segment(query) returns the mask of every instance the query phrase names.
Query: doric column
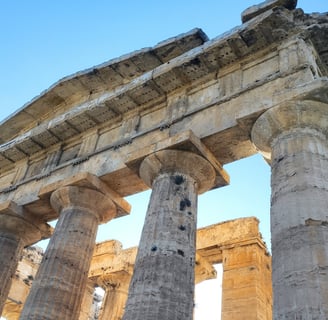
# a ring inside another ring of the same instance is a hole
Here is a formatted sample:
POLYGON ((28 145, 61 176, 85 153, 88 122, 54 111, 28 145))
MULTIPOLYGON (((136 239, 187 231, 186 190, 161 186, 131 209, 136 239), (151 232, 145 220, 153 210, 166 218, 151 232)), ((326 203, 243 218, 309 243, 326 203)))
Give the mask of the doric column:
POLYGON ((53 235, 50 241, 22 312, 20 319, 30 320, 49 319, 73 320, 78 319, 82 300, 95 243, 96 234, 99 223, 110 220, 117 212, 114 204, 109 197, 98 191, 83 187, 75 186, 65 186, 52 193, 50 201, 52 206, 60 215, 53 235))
POLYGON ((128 291, 131 278, 130 274, 124 271, 111 274, 105 275, 98 279, 98 283, 101 287, 105 289, 105 294, 100 312, 99 320, 121 320, 123 316, 125 306, 128 295, 128 291))
POLYGON ((48 237, 50 234, 50 227, 27 212, 21 207, 12 202, 9 201, 0 205, 0 316, 9 292, 13 276, 14 276, 23 247, 34 243, 40 240, 45 236, 45 232, 49 232, 48 237))
POLYGON ((222 264, 223 268, 222 285, 222 305, 221 320, 228 320, 233 319, 236 320, 254 320, 261 319, 272 320, 272 298, 271 275, 271 258, 267 253, 263 243, 255 240, 250 243, 238 243, 222 250, 222 264))
POLYGON ((274 300, 274 319, 328 319, 328 245, 328 145, 327 141, 328 123, 328 104, 312 101, 299 101, 289 103, 270 109, 260 116, 253 127, 252 136, 253 142, 262 153, 269 159, 271 154, 271 223, 273 288, 274 300))
POLYGON ((193 312, 195 244, 197 209, 197 194, 204 192, 214 186, 215 171, 210 163, 200 156, 189 152, 172 150, 163 150, 146 157, 141 164, 139 173, 142 179, 153 188, 143 230, 130 286, 128 299, 123 320, 148 320, 159 319, 164 320, 185 319, 192 319, 193 312))

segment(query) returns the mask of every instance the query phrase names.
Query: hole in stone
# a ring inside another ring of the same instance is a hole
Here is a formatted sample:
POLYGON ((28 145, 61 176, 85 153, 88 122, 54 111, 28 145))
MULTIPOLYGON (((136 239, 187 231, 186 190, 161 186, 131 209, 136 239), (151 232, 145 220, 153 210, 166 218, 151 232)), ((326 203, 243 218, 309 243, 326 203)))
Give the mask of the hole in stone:
POLYGON ((284 156, 280 156, 282 157, 279 157, 277 161, 278 163, 282 161, 284 158, 284 156))
POLYGON ((191 213, 189 210, 188 215, 192 215, 192 211, 191 213))
POLYGON ((191 205, 191 201, 188 199, 186 198, 180 201, 180 209, 181 211, 185 210, 186 207, 190 207, 191 205))
POLYGON ((157 251, 157 245, 156 247, 155 245, 151 247, 151 251, 153 252, 157 251))
POLYGON ((178 228, 180 229, 178 230, 185 231, 186 229, 187 228, 183 225, 180 225, 178 228))
POLYGON ((178 249, 177 253, 181 256, 184 257, 184 251, 183 251, 179 249, 178 249))
POLYGON ((184 180, 183 176, 179 175, 178 175, 174 177, 174 180, 175 184, 180 185, 184 182, 184 180))

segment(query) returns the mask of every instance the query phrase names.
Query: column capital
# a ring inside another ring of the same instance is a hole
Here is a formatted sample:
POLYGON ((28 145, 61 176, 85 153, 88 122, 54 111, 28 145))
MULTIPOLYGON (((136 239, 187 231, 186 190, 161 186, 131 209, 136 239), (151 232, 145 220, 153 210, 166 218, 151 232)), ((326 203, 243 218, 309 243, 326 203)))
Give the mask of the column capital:
POLYGON ((97 278, 97 284, 107 290, 116 290, 120 288, 128 289, 128 288, 132 275, 131 273, 124 271, 120 271, 118 272, 105 274, 97 278))
POLYGON ((299 129, 311 129, 328 137, 328 104, 311 100, 303 100, 301 101, 290 101, 270 109, 265 112, 256 120, 251 133, 251 137, 253 142, 259 151, 263 154, 265 158, 270 158, 272 145, 277 137, 286 132, 299 129))
POLYGON ((153 182, 157 176, 166 173, 175 174, 185 174, 190 176, 197 182, 198 188, 198 193, 200 194, 205 192, 212 188, 215 184, 216 174, 215 170, 208 160, 194 153, 187 151, 173 150, 169 149, 167 150, 162 150, 154 153, 146 157, 142 162, 140 166, 139 173, 140 176, 149 187, 152 187, 153 182))
POLYGON ((59 213, 63 210, 67 208, 82 208, 91 212, 97 216, 99 223, 103 223, 108 221, 115 217, 116 213, 116 207, 114 203, 109 196, 102 193, 102 192, 84 187, 74 186, 64 186, 54 191, 51 196, 50 199, 51 206, 59 213))
POLYGON ((7 201, 0 204, 0 229, 2 232, 10 234, 18 240, 23 240, 23 246, 31 245, 43 239, 47 238, 51 236, 52 230, 51 226, 46 223, 35 217, 26 210, 21 206, 12 201, 7 201))

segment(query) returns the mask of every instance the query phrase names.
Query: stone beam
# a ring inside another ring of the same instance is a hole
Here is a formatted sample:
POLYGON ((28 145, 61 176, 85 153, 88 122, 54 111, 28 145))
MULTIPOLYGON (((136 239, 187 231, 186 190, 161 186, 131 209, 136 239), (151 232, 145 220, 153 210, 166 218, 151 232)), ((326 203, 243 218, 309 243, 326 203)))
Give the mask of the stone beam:
POLYGON ((249 62, 221 73, 220 78, 194 90, 184 91, 168 100, 167 104, 148 112, 137 114, 123 122, 121 126, 112 126, 105 130, 95 130, 82 139, 72 140, 65 148, 57 147, 47 155, 43 153, 32 162, 26 165, 26 169, 22 171, 21 164, 0 175, 0 182, 4 187, 0 193, 0 200, 5 201, 9 196, 22 205, 39 200, 38 195, 44 185, 65 179, 78 172, 87 171, 101 178, 109 187, 122 196, 133 194, 148 189, 138 176, 125 165, 131 155, 143 146, 147 147, 183 133, 191 127, 194 134, 207 148, 221 165, 253 154, 257 152, 249 138, 252 124, 260 113, 283 101, 311 97, 318 99, 324 96, 321 91, 328 86, 327 80, 318 78, 313 72, 317 67, 313 64, 308 45, 301 40, 296 40, 280 46, 278 51, 266 55, 255 62, 249 62), (257 97, 266 97, 262 101, 257 97), (82 149, 80 157, 76 157, 82 149), (40 177, 40 172, 45 172, 40 177), (137 122, 133 122, 134 117, 137 122))
POLYGON ((237 245, 239 246, 248 245, 252 243, 256 244, 264 250, 266 250, 266 246, 262 239, 258 226, 259 222, 257 218, 252 217, 250 218, 244 218, 232 220, 199 229, 197 232, 197 252, 213 264, 222 263, 222 251, 233 246, 237 245))

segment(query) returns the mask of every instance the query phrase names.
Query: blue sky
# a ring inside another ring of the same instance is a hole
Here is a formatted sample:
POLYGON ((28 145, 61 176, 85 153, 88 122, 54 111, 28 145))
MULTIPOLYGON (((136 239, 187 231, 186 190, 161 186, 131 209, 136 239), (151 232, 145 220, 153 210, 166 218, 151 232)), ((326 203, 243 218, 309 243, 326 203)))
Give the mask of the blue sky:
MULTIPOLYGON (((0 41, 1 45, 0 56, 1 75, 0 80, 0 122, 62 77, 104 62, 129 52, 154 45, 166 39, 188 31, 196 27, 203 29, 209 38, 213 38, 241 24, 240 13, 248 7, 259 2, 255 0, 235 0, 231 1, 209 0, 196 1, 192 0, 138 1, 79 0, 81 1, 6 0, 1 3, 0 20, 0 41)), ((257 216, 261 222, 261 230, 265 240, 269 245, 270 168, 260 156, 256 156, 225 166, 231 177, 231 186, 209 192, 199 197, 199 227, 244 216, 257 216)), ((137 245, 148 201, 149 192, 127 198, 133 206, 131 216, 110 222, 108 225, 100 227, 98 241, 114 238, 123 242, 124 247, 137 245)), ((328 11, 327 0, 300 0, 297 5, 307 12, 321 12, 328 11)))

